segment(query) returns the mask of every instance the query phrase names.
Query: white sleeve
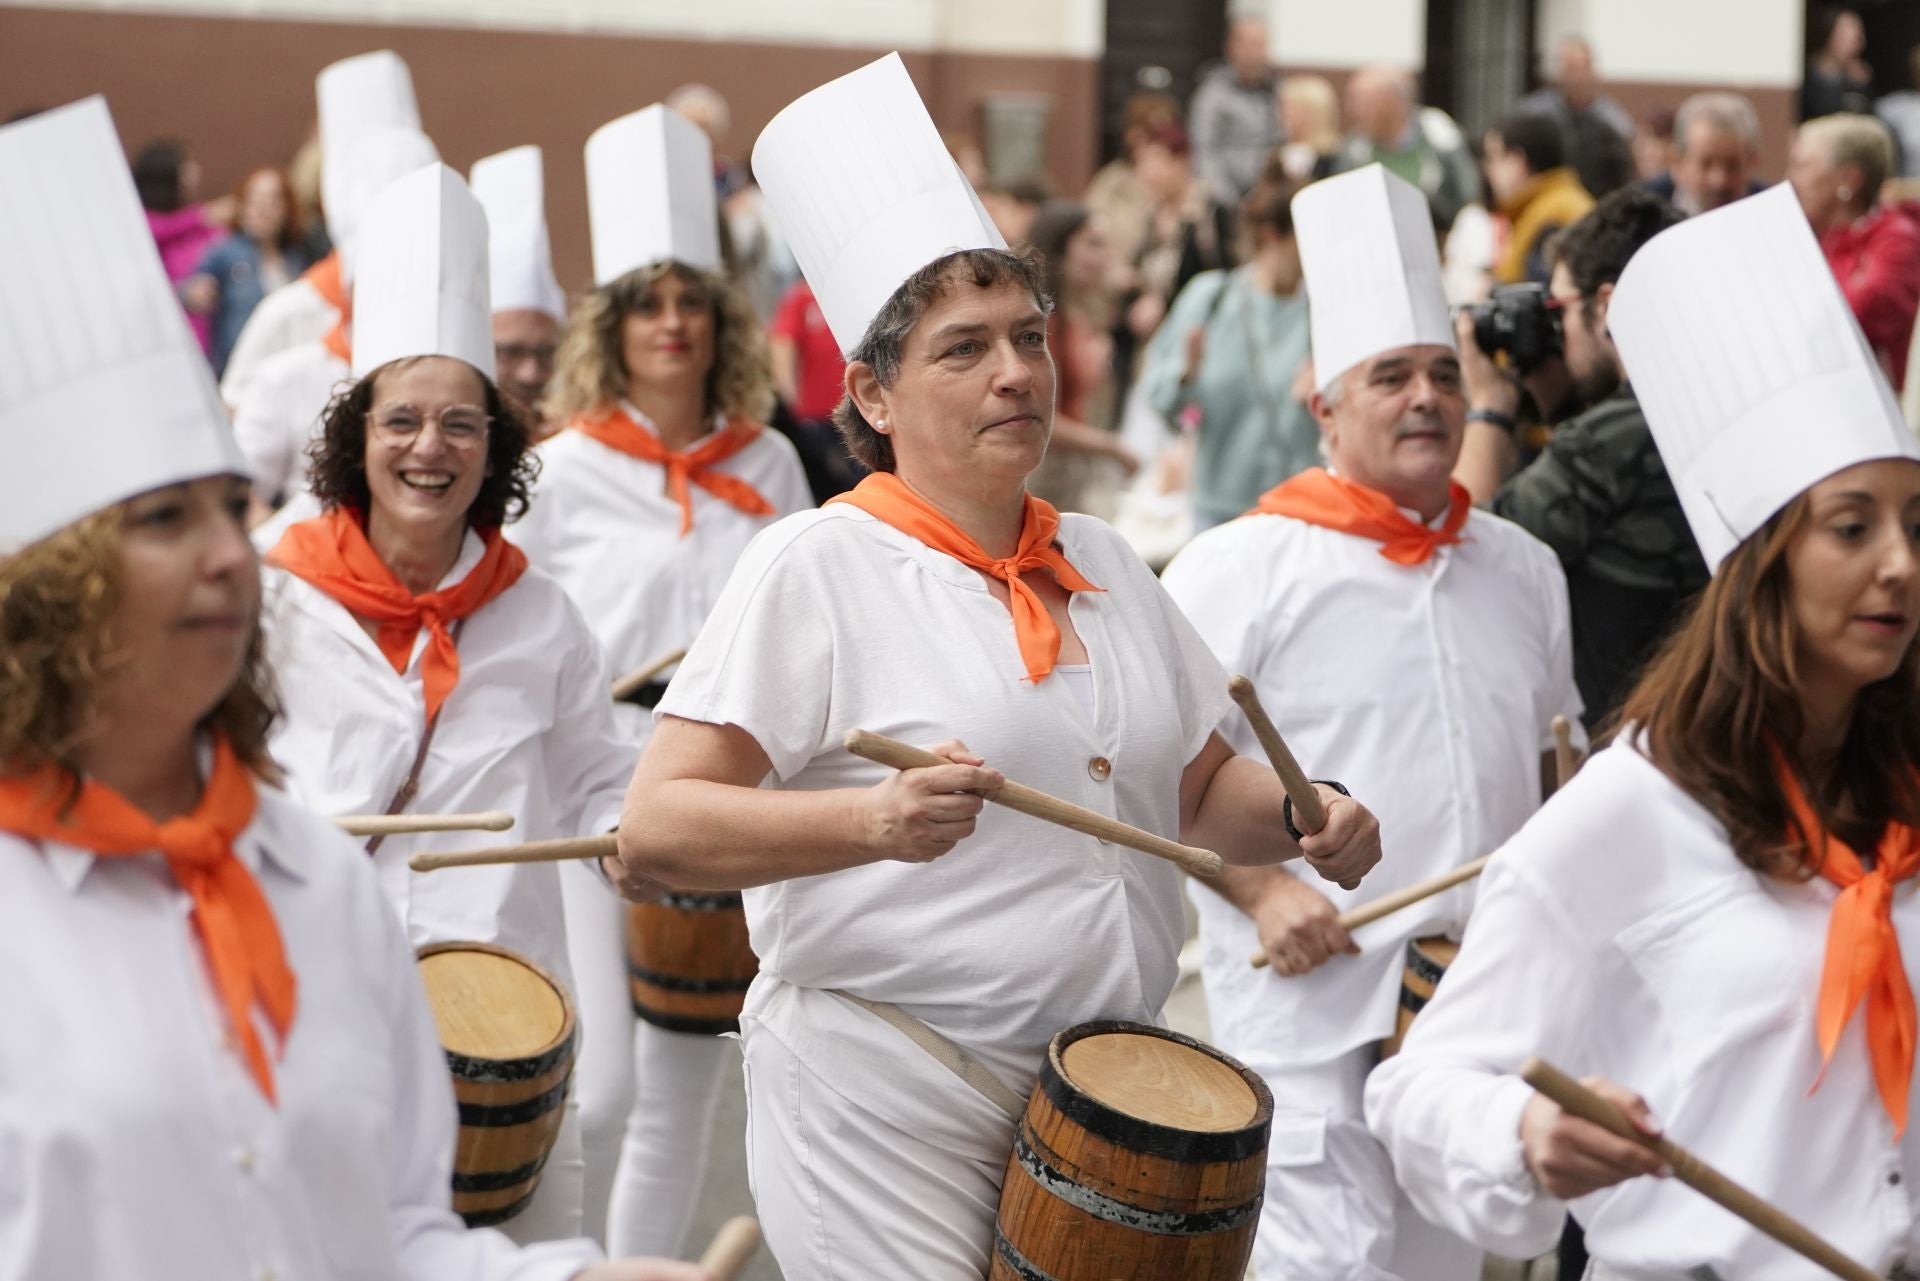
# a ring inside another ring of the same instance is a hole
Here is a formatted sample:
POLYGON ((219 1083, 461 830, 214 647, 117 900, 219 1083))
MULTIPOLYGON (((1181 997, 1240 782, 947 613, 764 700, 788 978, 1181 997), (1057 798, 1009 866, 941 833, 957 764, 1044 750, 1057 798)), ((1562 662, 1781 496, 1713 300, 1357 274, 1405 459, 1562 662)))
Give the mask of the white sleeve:
POLYGON ((545 752, 551 794, 555 799, 555 815, 564 826, 563 835, 591 835, 613 830, 618 824, 625 793, 637 759, 637 744, 618 731, 609 677, 601 650, 578 607, 555 587, 555 594, 571 617, 575 643, 560 661, 555 728, 550 732, 545 752))
POLYGON ((814 498, 796 448, 783 436, 767 427, 768 432, 776 436, 783 447, 780 451, 781 463, 773 490, 765 495, 780 517, 815 506, 814 498))
POLYGON ((270 368, 265 377, 253 376, 234 411, 233 427, 236 440, 253 482, 255 492, 262 500, 271 501, 286 492, 296 466, 292 432, 287 428, 288 397, 284 378, 276 378, 270 368))
POLYGON ((1538 550, 1544 554, 1536 558, 1540 566, 1541 590, 1539 597, 1547 613, 1548 637, 1548 667, 1541 690, 1543 702, 1539 717, 1544 733, 1542 751, 1553 751, 1550 723, 1556 715, 1566 717, 1571 727, 1573 746, 1579 750, 1587 750, 1589 742, 1583 719, 1584 703, 1575 680, 1571 643, 1571 625, 1569 593, 1564 570, 1557 557, 1543 545, 1538 550))
POLYGON ((1580 952, 1582 933, 1553 896, 1540 893, 1521 870, 1511 845, 1488 866, 1463 947, 1397 1055, 1381 1063, 1368 1080, 1364 1102, 1368 1124, 1389 1154, 1400 1184, 1423 1216, 1494 1253, 1523 1259, 1546 1252, 1558 1240, 1567 1207, 1540 1187, 1523 1161, 1518 1122, 1533 1091, 1516 1075, 1523 1060, 1535 1054, 1564 1065, 1586 1062, 1585 1021, 1597 1002, 1594 959, 1580 952))
POLYGON ((270 293, 255 308, 243 325, 230 352, 219 389, 224 402, 236 411, 249 392, 262 360, 289 345, 283 304, 269 305, 270 293))

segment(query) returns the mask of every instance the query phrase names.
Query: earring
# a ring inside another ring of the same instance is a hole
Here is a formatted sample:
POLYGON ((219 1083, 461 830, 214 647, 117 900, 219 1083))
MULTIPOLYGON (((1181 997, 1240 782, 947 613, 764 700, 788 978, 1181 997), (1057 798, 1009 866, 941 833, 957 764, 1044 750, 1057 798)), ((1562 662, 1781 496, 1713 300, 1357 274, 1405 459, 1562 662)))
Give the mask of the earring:
POLYGON ((885 420, 876 420, 873 424, 874 430, 883 434, 887 432, 887 425, 885 420))
POLYGON ((1836 192, 1837 197, 1843 201, 1848 201, 1852 198, 1853 192, 1851 187, 1842 185, 1838 188, 1836 192))

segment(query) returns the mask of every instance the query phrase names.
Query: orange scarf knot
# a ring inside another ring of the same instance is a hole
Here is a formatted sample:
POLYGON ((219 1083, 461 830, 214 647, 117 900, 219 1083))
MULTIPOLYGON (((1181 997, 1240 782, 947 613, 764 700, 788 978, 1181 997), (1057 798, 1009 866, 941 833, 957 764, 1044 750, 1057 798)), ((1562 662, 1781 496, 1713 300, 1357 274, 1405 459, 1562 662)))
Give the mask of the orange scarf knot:
POLYGON ((680 507, 682 516, 680 534, 683 538, 691 531, 694 521, 691 486, 696 485, 749 516, 775 516, 775 508, 753 485, 735 475, 717 470, 718 465, 744 450, 760 436, 761 426, 733 419, 702 443, 690 449, 670 452, 654 431, 617 405, 600 414, 577 417, 570 426, 604 445, 639 460, 661 466, 666 474, 666 489, 680 507))
POLYGON ((1060 631, 1037 593, 1022 578, 1026 572, 1045 569, 1066 592, 1105 591, 1083 577, 1053 545, 1060 521, 1059 512, 1043 500, 1025 494, 1022 527, 1014 555, 994 559, 969 535, 895 474, 876 471, 863 479, 854 489, 830 499, 827 505, 843 503, 858 507, 919 541, 1007 584, 1014 633, 1030 681, 1038 682, 1053 671, 1062 642, 1060 631))
POLYGON ((1472 510, 1471 494, 1456 482, 1449 482, 1449 510, 1441 527, 1435 528, 1411 519, 1386 495, 1318 467, 1297 474, 1264 494, 1250 514, 1276 514, 1382 543, 1380 554, 1394 563, 1410 567, 1427 563, 1439 547, 1461 543, 1460 532, 1472 510))
POLYGON ((253 1023, 252 1010, 258 1004, 283 1046, 291 1028, 297 1003, 297 987, 271 907, 255 876, 234 853, 233 842, 251 823, 257 802, 252 777, 223 738, 216 738, 213 767, 199 801, 192 813, 157 824, 110 787, 95 781, 84 782, 77 802, 62 814, 63 774, 51 765, 31 774, 0 778, 0 830, 76 846, 103 857, 125 857, 160 852, 192 903, 192 921, 229 1029, 253 1080, 271 1103, 276 1097, 271 1061, 253 1023))

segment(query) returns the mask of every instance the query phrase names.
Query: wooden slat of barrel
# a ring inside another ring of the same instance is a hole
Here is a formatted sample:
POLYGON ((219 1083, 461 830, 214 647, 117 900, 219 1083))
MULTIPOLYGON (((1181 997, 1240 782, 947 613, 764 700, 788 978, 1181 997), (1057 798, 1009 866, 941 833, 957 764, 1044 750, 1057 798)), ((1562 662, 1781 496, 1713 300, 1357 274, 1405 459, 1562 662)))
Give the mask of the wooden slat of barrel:
POLYGON ((1272 1097, 1256 1075, 1207 1046, 1164 1030, 1133 1024, 1108 1022, 1083 1025, 1056 1036, 1017 1133, 1003 1188, 989 1281, 1106 1281, 1114 1277, 1177 1277, 1203 1281, 1240 1281, 1250 1257, 1264 1189, 1266 1147, 1272 1112, 1272 1097))
POLYGON ((655 901, 630 904, 627 937, 631 998, 636 1017, 671 1031, 715 1035, 738 1030, 738 1017, 758 965, 748 940, 748 932, 739 893, 673 893, 655 901))
POLYGON ((1416 1017, 1433 995, 1446 970, 1457 954, 1459 945, 1448 937, 1442 935, 1409 940, 1395 1033, 1381 1044, 1381 1059, 1391 1057, 1399 1051, 1416 1017))

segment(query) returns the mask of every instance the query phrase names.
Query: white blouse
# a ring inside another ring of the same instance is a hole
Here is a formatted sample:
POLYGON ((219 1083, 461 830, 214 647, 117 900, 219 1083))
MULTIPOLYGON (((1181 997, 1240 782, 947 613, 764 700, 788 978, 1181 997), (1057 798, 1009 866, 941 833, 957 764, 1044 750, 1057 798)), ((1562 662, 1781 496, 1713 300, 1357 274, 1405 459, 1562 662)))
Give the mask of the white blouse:
POLYGON ((234 406, 233 429, 257 493, 266 500, 281 495, 290 498, 306 490, 307 448, 319 432, 324 414, 335 395, 353 385, 349 366, 318 340, 294 346, 263 359, 248 379, 245 392, 234 406))
POLYGON ((267 294, 249 315, 231 351, 220 384, 221 397, 230 408, 239 405, 264 360, 297 345, 322 339, 339 320, 339 313, 305 278, 297 278, 267 294))
MULTIPOLYGON (((1517 1126, 1532 1091, 1515 1075, 1525 1057, 1538 1054, 1577 1078, 1596 1073, 1642 1095, 1669 1137, 1878 1272, 1920 1260, 1914 1179, 1920 1175, 1920 1133, 1896 1140, 1874 1084, 1861 1009, 1852 1014, 1823 1082, 1814 1020, 1835 885, 1762 877, 1737 861, 1722 825, 1633 748, 1616 744, 1598 755, 1492 860, 1463 948, 1401 1051, 1371 1075, 1366 1098, 1368 1122, 1389 1151, 1404 1189, 1424 1215, 1492 1251, 1523 1258, 1551 1247, 1567 1207, 1542 1191, 1524 1163, 1517 1126)), ((1624 1281, 1684 1281, 1702 1264, 1729 1281, 1802 1281, 1814 1267, 1676 1181, 1642 1178, 1573 1201, 1593 1258, 1624 1281)), ((1893 919, 1910 981, 1920 982, 1920 895, 1911 879, 1894 892, 1893 919)))
POLYGON ((273 1070, 279 1105, 269 1105, 220 1031, 223 1018, 190 917, 191 902, 158 856, 99 858, 75 847, 0 834, 0 1140, 0 1279, 26 1281, 562 1281, 599 1256, 588 1241, 558 1242, 522 1249, 494 1230, 467 1231, 448 1206, 456 1117, 449 1070, 416 974, 414 957, 354 843, 263 785, 254 819, 235 845, 271 903, 298 986, 294 1025, 273 1070))

